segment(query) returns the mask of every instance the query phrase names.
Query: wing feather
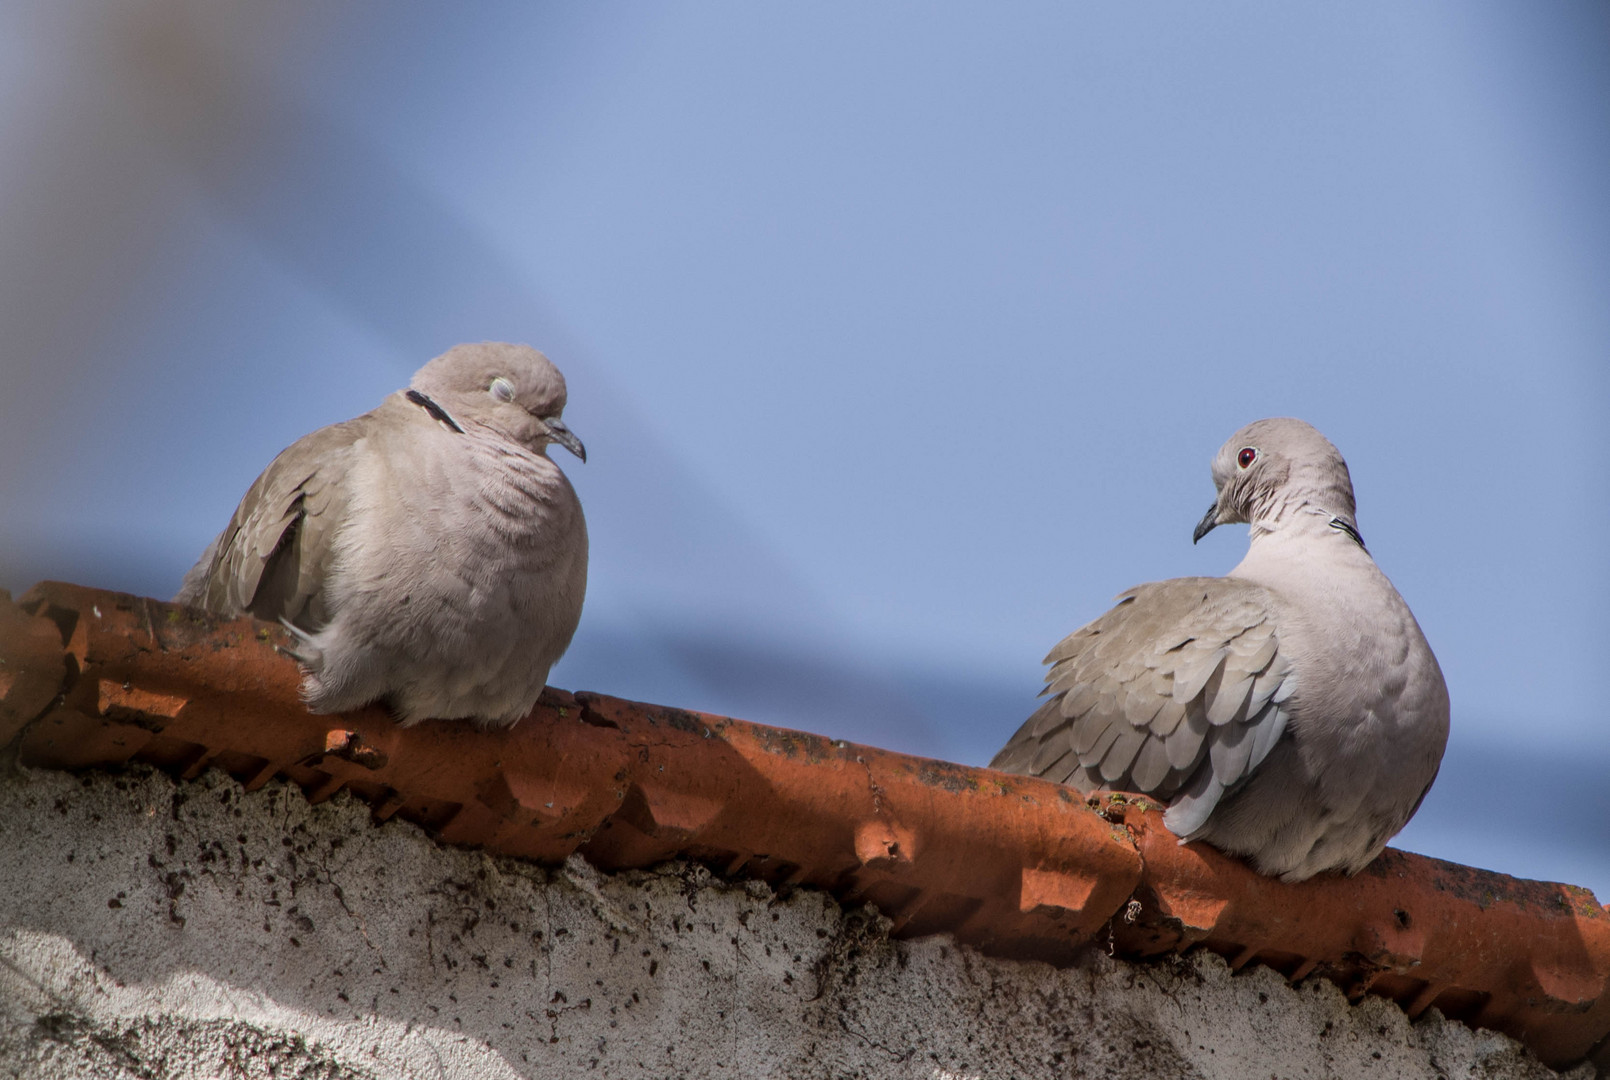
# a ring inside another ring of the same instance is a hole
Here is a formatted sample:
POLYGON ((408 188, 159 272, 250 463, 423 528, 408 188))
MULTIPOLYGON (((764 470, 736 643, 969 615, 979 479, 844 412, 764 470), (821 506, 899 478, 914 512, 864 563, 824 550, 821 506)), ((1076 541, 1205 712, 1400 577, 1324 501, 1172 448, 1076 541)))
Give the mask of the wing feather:
POLYGON ((1093 789, 1140 791, 1171 800, 1168 826, 1183 837, 1200 829, 1225 793, 1236 789, 1264 760, 1286 731, 1296 681, 1288 657, 1281 653, 1275 605, 1266 589, 1235 578, 1183 578, 1140 586, 1122 593, 1115 608, 1067 637, 1048 654, 1047 700, 996 756, 993 766, 1093 789))
POLYGON ((1148 738, 1141 747, 1132 766, 1131 774, 1134 784, 1143 791, 1156 792, 1167 778, 1170 768, 1164 741, 1157 738, 1148 738))
POLYGON ((1125 726, 1122 721, 1108 718, 1088 751, 1078 753, 1080 764, 1093 769, 1098 768, 1100 763, 1122 733, 1125 726))
POLYGON ((326 619, 321 591, 338 525, 346 509, 344 477, 355 445, 364 437, 374 413, 316 431, 285 449, 251 485, 228 525, 209 549, 210 554, 189 573, 179 599, 227 616, 249 613, 268 620, 286 619, 313 630, 326 619))
POLYGON ((1146 733, 1141 729, 1133 727, 1124 728, 1119 724, 1114 724, 1120 729, 1119 734, 1107 752, 1101 759, 1100 770, 1102 778, 1109 783, 1122 780, 1129 772, 1141 747, 1147 740, 1146 733))

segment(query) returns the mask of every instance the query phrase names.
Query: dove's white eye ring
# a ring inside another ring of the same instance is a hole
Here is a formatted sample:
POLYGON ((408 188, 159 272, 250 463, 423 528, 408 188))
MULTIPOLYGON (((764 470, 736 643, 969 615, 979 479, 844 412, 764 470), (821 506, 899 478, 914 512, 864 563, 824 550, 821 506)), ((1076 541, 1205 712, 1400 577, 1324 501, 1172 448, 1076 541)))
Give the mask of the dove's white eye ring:
POLYGON ((501 377, 495 377, 490 384, 489 392, 496 400, 506 403, 514 401, 515 389, 513 385, 508 379, 501 377))
POLYGON ((1240 469, 1244 470, 1248 468, 1257 460, 1258 452, 1256 448, 1250 447, 1244 447, 1239 452, 1237 456, 1237 463, 1240 469))

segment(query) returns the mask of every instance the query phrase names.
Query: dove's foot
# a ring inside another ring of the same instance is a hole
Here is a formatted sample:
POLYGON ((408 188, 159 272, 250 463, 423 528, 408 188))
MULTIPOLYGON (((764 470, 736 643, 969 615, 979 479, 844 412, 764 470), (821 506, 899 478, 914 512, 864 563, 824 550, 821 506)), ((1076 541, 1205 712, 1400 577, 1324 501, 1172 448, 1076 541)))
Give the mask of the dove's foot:
POLYGON ((292 659, 307 671, 311 673, 321 670, 324 665, 323 651, 313 641, 309 636, 283 617, 280 621, 282 626, 293 640, 294 648, 276 644, 274 650, 292 659))

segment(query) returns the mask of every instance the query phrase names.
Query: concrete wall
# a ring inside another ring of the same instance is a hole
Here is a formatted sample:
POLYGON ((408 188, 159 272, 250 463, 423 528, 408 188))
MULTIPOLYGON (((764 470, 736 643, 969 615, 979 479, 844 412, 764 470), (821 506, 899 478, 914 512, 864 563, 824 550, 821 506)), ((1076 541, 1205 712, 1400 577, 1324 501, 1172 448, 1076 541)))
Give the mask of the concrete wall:
POLYGON ((992 960, 941 938, 893 942, 875 911, 846 911, 823 893, 720 881, 700 867, 673 863, 656 871, 601 875, 576 858, 557 870, 440 846, 408 823, 373 824, 367 807, 344 796, 310 807, 298 790, 273 784, 251 795, 215 772, 187 784, 141 767, 122 774, 34 772, 0 761, 0 1076, 37 1078, 314 1077, 884 1077, 911 1080, 1012 1077, 1552 1077, 1511 1040, 1427 1015, 1412 1025, 1394 1005, 1373 997, 1351 1007, 1331 984, 1315 979, 1295 988, 1262 967, 1235 976, 1213 955, 1132 967, 1095 952, 1076 969, 992 960))

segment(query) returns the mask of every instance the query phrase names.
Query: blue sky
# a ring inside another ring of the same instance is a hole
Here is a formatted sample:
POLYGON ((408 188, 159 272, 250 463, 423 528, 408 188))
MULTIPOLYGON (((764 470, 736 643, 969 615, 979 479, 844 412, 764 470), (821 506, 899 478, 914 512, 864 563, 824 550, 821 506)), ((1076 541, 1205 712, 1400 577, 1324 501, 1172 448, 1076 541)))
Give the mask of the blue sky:
POLYGON ((1446 858, 1610 890, 1610 725, 1604 722, 1610 564, 1603 555, 1610 483, 1610 11, 1601 4, 813 5, 229 5, 148 0, 117 6, 16 5, 0 16, 0 320, 0 585, 17 591, 46 576, 167 597, 260 468, 300 434, 369 409, 427 359, 459 340, 524 340, 545 349, 571 380, 570 424, 589 445, 589 464, 564 463, 586 503, 594 546, 587 613, 555 683, 720 712, 981 764, 1031 710, 1044 652, 1131 583, 1229 569, 1245 548, 1239 529, 1188 540, 1212 493, 1207 460, 1229 433, 1260 415, 1301 415, 1348 457, 1371 550, 1414 607, 1449 677, 1456 726, 1441 780, 1399 844, 1446 858))

